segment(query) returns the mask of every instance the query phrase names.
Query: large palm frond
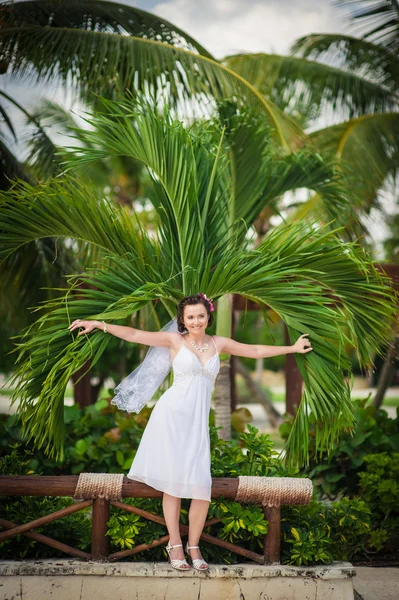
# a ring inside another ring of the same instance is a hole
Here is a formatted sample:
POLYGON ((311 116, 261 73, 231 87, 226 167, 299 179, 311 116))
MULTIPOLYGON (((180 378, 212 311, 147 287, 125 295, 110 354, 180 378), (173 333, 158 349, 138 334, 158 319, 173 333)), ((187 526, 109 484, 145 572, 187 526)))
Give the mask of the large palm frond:
MULTIPOLYGON (((190 271, 190 288, 184 287, 183 273, 172 270, 166 261, 162 245, 148 239, 143 231, 136 240, 136 250, 122 256, 109 253, 109 265, 69 279, 69 286, 64 297, 45 304, 46 312, 23 336, 18 361, 20 365, 15 374, 17 385, 14 396, 20 403, 19 412, 23 421, 25 434, 34 437, 38 445, 46 445, 47 452, 62 456, 63 422, 62 411, 65 388, 70 377, 90 359, 94 365, 108 343, 108 337, 101 332, 71 341, 67 326, 70 321, 78 317, 104 319, 110 322, 123 323, 128 316, 152 301, 161 301, 171 313, 182 296, 202 288, 216 299, 228 293, 235 293, 270 307, 280 315, 289 328, 292 341, 300 334, 309 332, 315 350, 311 355, 297 358, 305 383, 305 391, 288 447, 290 461, 304 463, 307 458, 307 426, 309 409, 314 413, 319 424, 317 442, 319 449, 331 447, 341 427, 350 428, 353 424, 349 385, 345 383, 345 376, 350 369, 350 363, 345 351, 346 340, 357 347, 362 364, 369 365, 370 344, 377 345, 383 341, 394 311, 394 304, 386 281, 377 273, 364 253, 353 245, 344 244, 331 232, 319 231, 302 224, 278 227, 256 251, 229 250, 216 262, 212 254, 202 261, 202 268, 186 263, 185 269, 190 271), (343 323, 350 325, 347 337, 343 332, 343 323)), ((89 203, 84 208, 82 195, 72 195, 76 213, 85 208, 88 219, 98 219, 97 227, 103 229, 108 215, 98 218, 105 208, 102 203, 94 214, 89 203)), ((48 206, 41 205, 42 221, 55 219, 48 215, 48 206)), ((120 209, 111 204, 115 222, 123 217, 120 209)), ((5 219, 12 225, 13 218, 10 212, 5 219)), ((114 237, 114 232, 104 229, 103 233, 114 237)))
MULTIPOLYGON (((47 99, 43 99, 31 109, 26 119, 27 124, 40 124, 40 129, 35 130, 34 135, 27 137, 26 146, 29 152, 27 160, 31 168, 37 175, 41 179, 59 174, 62 169, 59 156, 62 146, 58 147, 52 140, 52 132, 68 137, 73 135, 82 146, 86 143, 79 135, 80 130, 74 116, 54 101, 47 99)), ((131 204, 140 188, 139 179, 140 165, 131 159, 119 160, 115 158, 98 162, 91 168, 80 169, 76 164, 76 174, 98 186, 105 188, 115 186, 124 187, 117 196, 116 200, 126 204, 131 204)))
POLYGON ((321 222, 335 221, 335 227, 338 223, 347 224, 349 219, 355 226, 356 217, 353 213, 349 195, 340 182, 340 176, 335 167, 335 162, 324 160, 311 144, 289 155, 283 155, 275 151, 270 139, 270 132, 258 114, 247 111, 241 113, 229 102, 218 105, 218 112, 225 130, 225 138, 228 150, 232 188, 231 199, 229 203, 230 222, 241 220, 245 223, 244 234, 265 207, 270 207, 274 210, 278 210, 278 201, 285 192, 305 188, 315 191, 319 196, 322 207, 318 215, 321 222))
POLYGON ((51 100, 44 99, 27 113, 25 112, 27 125, 33 123, 38 127, 33 135, 29 134, 25 141, 28 152, 27 161, 39 179, 56 175, 60 170, 59 158, 56 154, 57 148, 56 144, 52 141, 51 134, 48 133, 48 129, 52 126, 57 126, 58 130, 57 133, 68 134, 72 127, 77 127, 77 124, 70 112, 63 109, 51 100))
POLYGON ((163 18, 122 2, 112 2, 104 0, 72 0, 66 3, 61 0, 25 0, 17 6, 15 2, 3 2, 2 11, 2 18, 8 26, 21 28, 32 27, 77 28, 78 30, 111 33, 142 38, 183 47, 191 51, 210 57, 209 52, 188 34, 163 18))
POLYGON ((398 0, 338 0, 338 4, 356 9, 351 11, 351 18, 353 22, 358 24, 360 32, 364 38, 373 40, 397 54, 399 47, 399 7, 398 0))
POLYGON ((399 165, 399 113, 385 113, 387 114, 365 115, 356 119, 314 132, 310 137, 324 156, 335 156, 339 162, 341 171, 346 185, 350 190, 355 202, 354 207, 367 213, 372 206, 376 206, 379 193, 389 178, 394 179, 398 171, 399 165))
MULTIPOLYGON (((102 332, 72 338, 66 327, 75 318, 97 318, 119 323, 152 301, 161 302, 172 315, 179 298, 200 289, 216 299, 230 293, 236 293, 274 309, 288 325, 292 341, 301 333, 309 333, 316 349, 310 356, 297 358, 307 387, 287 449, 290 461, 305 462, 307 457, 306 440, 309 407, 314 412, 320 425, 317 439, 320 449, 331 446, 340 428, 353 425, 349 389, 343 378, 350 366, 344 344, 348 339, 358 350, 362 365, 369 365, 369 345, 378 346, 384 338, 395 308, 392 294, 386 280, 376 272, 369 258, 356 245, 341 242, 335 233, 301 223, 277 228, 257 250, 241 249, 235 237, 235 227, 228 227, 228 210, 221 189, 225 187, 228 162, 206 127, 203 138, 195 139, 194 128, 186 129, 167 115, 160 117, 145 104, 141 110, 130 108, 135 118, 129 128, 126 123, 126 104, 109 104, 110 114, 97 117, 103 123, 102 136, 98 127, 89 135, 97 135, 98 144, 93 144, 94 158, 104 154, 104 135, 107 131, 109 152, 133 154, 153 172, 153 203, 162 216, 157 238, 150 238, 128 212, 76 180, 65 178, 47 182, 35 188, 21 182, 6 195, 0 195, 0 240, 3 248, 0 258, 5 258, 32 239, 39 239, 51 230, 53 235, 83 240, 88 244, 102 247, 109 264, 99 264, 85 273, 69 278, 64 296, 43 304, 45 313, 24 333, 20 343, 14 400, 19 399, 25 434, 53 455, 63 456, 63 401, 65 388, 72 374, 91 360, 95 364, 109 341, 102 332), (344 322, 350 325, 347 336, 340 329, 344 322)), ((88 162, 94 159, 80 150, 76 152, 79 159, 88 162)))
POLYGON ((66 162, 70 167, 90 165, 97 160, 112 156, 128 156, 143 163, 149 169, 153 182, 151 199, 163 222, 161 232, 163 239, 167 239, 173 254, 169 258, 171 265, 175 261, 182 261, 178 268, 184 269, 186 260, 201 267, 204 249, 211 253, 226 234, 228 224, 225 215, 228 209, 230 182, 226 179, 228 166, 227 158, 221 151, 222 134, 219 130, 218 138, 204 123, 200 131, 196 125, 193 131, 174 119, 166 105, 160 118, 152 104, 144 100, 140 102, 120 101, 104 101, 105 111, 87 115, 86 121, 92 128, 79 132, 79 138, 85 142, 85 147, 72 148, 73 152, 65 155, 66 162), (199 227, 193 228, 193 220, 198 223, 199 227))
POLYGON ((71 178, 49 180, 49 185, 44 184, 33 187, 22 181, 14 182, 10 190, 2 195, 2 213, 4 217, 12 215, 12 221, 6 225, 12 227, 5 234, 0 250, 0 260, 4 259, 28 242, 50 236, 72 237, 98 247, 107 252, 112 252, 122 256, 134 249, 135 237, 135 227, 128 210, 121 211, 118 220, 115 220, 111 201, 105 198, 101 190, 94 189, 71 178), (41 221, 43 209, 52 211, 54 217, 41 221), (86 206, 87 210, 80 213, 75 206, 86 206), (98 212, 98 219, 93 219, 99 205, 102 205, 102 210, 98 212), (33 204, 30 199, 32 193, 37 201, 33 204), (76 204, 71 200, 75 195, 77 199, 76 204), (103 227, 98 227, 100 219, 103 227), (112 237, 108 232, 113 232, 112 237))
POLYGON ((323 64, 331 65, 357 73, 382 86, 392 93, 398 90, 399 80, 399 62, 397 53, 389 50, 384 47, 363 39, 342 34, 334 34, 320 33, 306 36, 298 39, 291 47, 292 52, 297 55, 315 61, 320 60, 323 64))
MULTIPOLYGON (((323 205, 324 221, 338 220, 356 223, 348 196, 340 182, 334 163, 324 161, 311 145, 288 155, 276 152, 271 141, 270 132, 261 116, 254 111, 240 112, 234 103, 226 102, 218 105, 220 124, 224 131, 223 146, 219 128, 203 122, 193 124, 190 129, 194 135, 188 138, 193 146, 189 156, 183 159, 185 150, 179 148, 189 147, 176 133, 181 132, 186 139, 187 133, 181 125, 175 124, 175 153, 183 152, 181 165, 188 171, 188 178, 198 174, 193 189, 198 189, 198 196, 191 199, 193 212, 198 204, 201 208, 200 223, 208 222, 208 229, 202 232, 203 239, 212 238, 216 229, 220 240, 222 232, 235 223, 236 240, 243 241, 249 227, 260 212, 287 191, 305 187, 319 193, 323 205), (209 172, 207 159, 203 159, 203 144, 215 155, 215 165, 218 154, 223 153, 218 168, 209 172), (208 184, 211 180, 217 191, 213 203, 209 204, 212 194, 208 184), (202 140, 198 147, 198 139, 202 140)), ((160 151, 150 154, 153 148, 161 148, 166 128, 170 127, 171 119, 170 112, 165 108, 163 125, 149 102, 144 114, 134 108, 134 103, 123 101, 105 101, 106 112, 92 114, 86 118, 90 128, 79 132, 79 139, 85 146, 65 158, 73 166, 83 168, 100 158, 123 154, 145 163, 165 183, 163 187, 156 186, 153 198, 158 209, 161 205, 164 217, 169 225, 170 238, 190 240, 188 233, 193 215, 186 211, 175 191, 176 181, 167 181, 161 165, 165 158, 160 151), (166 187, 168 197, 177 199, 168 203, 157 196, 165 194, 166 187), (185 222, 176 222, 176 215, 184 214, 185 222), (180 207, 177 214, 174 202, 180 207)))
MULTIPOLYGON (((350 386, 344 379, 351 369, 349 359, 345 352, 345 346, 347 342, 356 348, 360 364, 366 368, 371 365, 370 354, 377 345, 371 330, 379 336, 379 345, 384 343, 395 312, 394 293, 389 291, 388 279, 380 276, 363 249, 355 243, 342 243, 333 231, 317 230, 304 222, 276 228, 266 238, 255 253, 259 261, 247 277, 241 272, 239 281, 234 281, 235 269, 229 268, 233 278, 233 285, 228 291, 242 295, 254 301, 271 307, 287 325, 292 343, 303 333, 308 333, 316 352, 296 357, 305 384, 302 400, 295 419, 294 427, 286 448, 290 462, 307 462, 308 410, 314 414, 319 425, 316 431, 316 445, 318 449, 331 448, 340 428, 351 428, 353 424, 353 413, 350 397, 350 386), (345 334, 345 326, 349 326, 349 333, 345 334)), ((219 290, 211 289, 210 293, 217 297, 219 290)))
POLYGON ((396 87, 387 86, 382 74, 377 78, 374 71, 372 78, 363 73, 351 71, 344 67, 295 56, 284 56, 256 53, 258 54, 243 54, 228 56, 223 60, 226 65, 250 83, 266 97, 270 99, 282 109, 300 119, 304 116, 309 120, 314 119, 330 110, 349 117, 371 112, 388 111, 398 107, 399 101, 396 87))
POLYGON ((3 7, 0 31, 0 58, 9 65, 9 73, 19 76, 33 72, 44 81, 56 78, 64 82, 71 81, 85 99, 94 102, 93 91, 108 96, 139 90, 180 99, 191 111, 196 99, 203 106, 208 101, 209 110, 215 107, 213 100, 231 96, 238 97, 244 104, 259 109, 272 127, 276 142, 288 149, 302 143, 305 134, 292 120, 241 77, 217 61, 188 35, 158 17, 124 4, 87 0, 72 0, 66 4, 63 0, 31 0, 27 2, 10 3, 3 7))

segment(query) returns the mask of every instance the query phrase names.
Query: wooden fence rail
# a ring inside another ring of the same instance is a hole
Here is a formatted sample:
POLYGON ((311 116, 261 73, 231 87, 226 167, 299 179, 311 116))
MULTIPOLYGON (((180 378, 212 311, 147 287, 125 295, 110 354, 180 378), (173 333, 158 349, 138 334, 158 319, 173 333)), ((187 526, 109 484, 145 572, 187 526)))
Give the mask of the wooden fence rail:
MULTIPOLYGON (((107 522, 110 517, 110 505, 130 513, 136 514, 166 526, 164 518, 123 502, 97 497, 92 499, 77 501, 67 507, 24 524, 18 524, 0 518, 0 524, 4 529, 0 534, 0 542, 20 533, 72 556, 86 560, 106 561, 116 561, 126 557, 166 543, 170 536, 165 535, 149 544, 141 544, 129 549, 109 554, 107 530, 107 522), (32 531, 36 528, 88 507, 92 505, 92 526, 91 553, 84 552, 42 534, 32 531)), ((0 496, 73 496, 78 482, 79 475, 61 476, 0 476, 0 496)), ((236 553, 250 560, 263 564, 279 563, 280 557, 280 508, 263 506, 264 517, 268 522, 268 532, 264 537, 264 549, 262 555, 203 532, 200 539, 236 553)), ((162 492, 144 484, 124 477, 122 489, 122 498, 162 498, 162 492)), ((212 498, 223 497, 227 499, 236 499, 239 478, 212 478, 212 498)), ((221 521, 214 517, 206 521, 204 528, 221 521)), ((180 524, 181 536, 188 534, 188 526, 180 524)))

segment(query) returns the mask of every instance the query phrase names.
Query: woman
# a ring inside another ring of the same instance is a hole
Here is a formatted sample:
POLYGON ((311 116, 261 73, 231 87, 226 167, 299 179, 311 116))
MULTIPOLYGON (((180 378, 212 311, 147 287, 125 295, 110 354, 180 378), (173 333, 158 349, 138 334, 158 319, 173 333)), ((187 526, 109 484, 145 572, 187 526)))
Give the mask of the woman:
POLYGON ((163 491, 163 511, 169 535, 167 549, 171 566, 179 570, 191 568, 184 558, 179 528, 181 498, 192 498, 189 513, 189 532, 186 550, 191 559, 193 568, 204 571, 210 567, 202 558, 198 544, 206 519, 211 496, 210 447, 208 421, 212 391, 220 366, 219 357, 220 353, 252 358, 265 358, 294 352, 305 353, 313 350, 306 334, 301 335, 293 346, 271 346, 240 343, 226 337, 206 335, 206 328, 213 323, 213 303, 203 293, 183 298, 177 308, 177 325, 179 333, 165 331, 150 332, 93 320, 75 320, 69 327, 70 331, 83 327, 78 335, 86 334, 97 328, 130 342, 168 348, 174 375, 173 385, 161 396, 154 407, 127 477, 144 482, 156 489, 163 491))

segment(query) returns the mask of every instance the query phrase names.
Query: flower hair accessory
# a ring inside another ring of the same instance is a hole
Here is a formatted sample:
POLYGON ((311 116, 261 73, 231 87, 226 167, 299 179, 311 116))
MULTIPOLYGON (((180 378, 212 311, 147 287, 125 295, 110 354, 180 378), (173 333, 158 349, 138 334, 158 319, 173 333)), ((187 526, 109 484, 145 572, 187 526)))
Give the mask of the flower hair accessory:
POLYGON ((199 295, 205 299, 209 303, 210 307, 210 312, 212 312, 214 311, 213 300, 208 298, 207 298, 206 294, 202 293, 199 293, 199 295))

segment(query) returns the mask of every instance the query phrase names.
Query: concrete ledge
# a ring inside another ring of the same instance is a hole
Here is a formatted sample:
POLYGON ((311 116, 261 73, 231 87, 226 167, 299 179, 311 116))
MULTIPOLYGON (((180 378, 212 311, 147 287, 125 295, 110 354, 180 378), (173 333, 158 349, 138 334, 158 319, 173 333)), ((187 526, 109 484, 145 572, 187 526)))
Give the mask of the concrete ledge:
POLYGON ((94 600, 108 600, 113 597, 117 600, 176 600, 180 598, 187 600, 317 600, 354 600, 352 577, 357 573, 351 563, 337 562, 330 565, 314 567, 301 567, 281 565, 263 566, 253 563, 234 565, 212 565, 208 573, 202 573, 194 570, 179 572, 166 563, 122 562, 117 563, 86 561, 71 559, 46 560, 0 561, 0 600, 46 600, 52 598, 59 600, 94 600))

